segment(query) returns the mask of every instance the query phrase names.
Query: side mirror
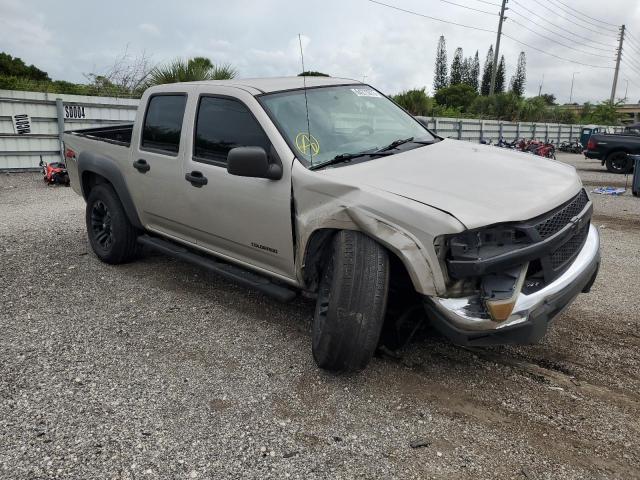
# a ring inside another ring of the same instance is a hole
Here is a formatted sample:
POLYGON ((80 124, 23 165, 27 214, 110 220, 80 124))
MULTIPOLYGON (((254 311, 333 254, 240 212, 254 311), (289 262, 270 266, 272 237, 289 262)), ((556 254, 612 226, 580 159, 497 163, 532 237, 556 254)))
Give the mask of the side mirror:
POLYGON ((281 165, 270 163, 266 152, 262 147, 236 147, 229 151, 227 159, 227 172, 232 175, 259 178, 264 178, 274 180, 278 180, 282 178, 283 170, 281 165))

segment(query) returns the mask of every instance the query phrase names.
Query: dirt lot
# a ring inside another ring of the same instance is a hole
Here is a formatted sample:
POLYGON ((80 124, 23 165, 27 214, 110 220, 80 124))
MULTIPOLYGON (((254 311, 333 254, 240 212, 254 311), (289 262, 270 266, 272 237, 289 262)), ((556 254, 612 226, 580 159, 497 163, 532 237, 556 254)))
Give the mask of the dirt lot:
MULTIPOLYGON (((603 265, 592 294, 580 296, 540 345, 472 351, 454 346, 432 332, 409 344, 398 358, 379 357, 360 375, 333 376, 316 369, 310 354, 311 302, 299 299, 286 306, 170 258, 148 255, 136 263, 115 267, 101 264, 88 248, 84 227, 84 202, 69 189, 44 186, 37 174, 0 174, 0 198, 0 478, 92 478, 513 478, 517 479, 640 478, 640 201, 629 194, 615 198, 594 195, 596 224, 601 227, 603 265), (425 445, 412 449, 414 440, 425 445)), ((588 185, 619 185, 625 178, 604 173, 598 163, 564 155, 563 160, 576 164, 588 185)))

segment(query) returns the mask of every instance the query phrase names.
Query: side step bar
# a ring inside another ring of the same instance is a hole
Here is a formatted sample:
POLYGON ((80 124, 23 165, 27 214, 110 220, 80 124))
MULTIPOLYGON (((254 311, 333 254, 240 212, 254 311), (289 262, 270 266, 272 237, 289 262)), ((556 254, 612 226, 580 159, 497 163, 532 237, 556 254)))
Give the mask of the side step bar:
POLYGON ((296 297, 296 292, 291 289, 273 282, 267 278, 231 264, 223 262, 207 256, 196 253, 180 245, 155 237, 148 235, 142 235, 136 240, 141 244, 160 252, 171 256, 205 268, 227 279, 244 286, 256 289, 282 302, 288 302, 292 300, 296 297))

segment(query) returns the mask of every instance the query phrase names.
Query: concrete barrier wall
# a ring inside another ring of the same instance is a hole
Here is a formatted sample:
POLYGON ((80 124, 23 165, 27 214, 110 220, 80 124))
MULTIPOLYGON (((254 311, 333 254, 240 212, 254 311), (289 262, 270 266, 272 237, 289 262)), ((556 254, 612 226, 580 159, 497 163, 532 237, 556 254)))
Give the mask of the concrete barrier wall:
MULTIPOLYGON (((474 142, 479 142, 482 137, 486 140, 490 139, 496 144, 501 136, 507 141, 512 141, 519 138, 534 138, 559 143, 563 141, 570 141, 579 137, 583 125, 575 125, 531 122, 510 122, 493 120, 463 119, 436 117, 417 117, 432 130, 440 136, 474 142)), ((624 127, 620 126, 600 126, 608 129, 609 133, 617 133, 622 131, 624 127)))

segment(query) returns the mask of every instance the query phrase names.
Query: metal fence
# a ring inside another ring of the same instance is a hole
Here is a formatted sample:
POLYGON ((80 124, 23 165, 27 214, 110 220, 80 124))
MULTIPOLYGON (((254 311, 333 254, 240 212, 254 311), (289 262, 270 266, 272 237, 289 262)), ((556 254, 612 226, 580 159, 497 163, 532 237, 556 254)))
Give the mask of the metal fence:
MULTIPOLYGON (((445 137, 474 142, 478 142, 482 139, 491 140, 495 143, 502 137, 506 142, 521 138, 535 138, 541 140, 552 141, 556 144, 565 141, 570 141, 580 137, 580 133, 584 125, 578 125, 530 122, 510 122, 493 120, 463 119, 436 117, 417 117, 430 129, 439 135, 445 137)), ((599 126, 605 128, 611 133, 623 132, 623 126, 599 126)))
MULTIPOLYGON (((88 96, 5 90, 0 90, 0 169, 30 169, 38 167, 40 160, 47 162, 61 161, 60 134, 66 130, 96 127, 134 121, 139 99, 88 96)), ((426 125, 440 136, 475 142, 485 139, 492 139, 495 143, 501 137, 508 141, 520 138, 535 138, 559 143, 579 137, 582 125, 568 125, 547 123, 511 122, 488 120, 427 117, 417 117, 426 125)), ((612 132, 621 131, 623 127, 607 127, 612 132)))
POLYGON ((38 167, 40 160, 47 162, 61 161, 60 135, 64 130, 88 128, 134 121, 139 99, 132 99, 4 90, 0 90, 0 169, 30 169, 38 167))

